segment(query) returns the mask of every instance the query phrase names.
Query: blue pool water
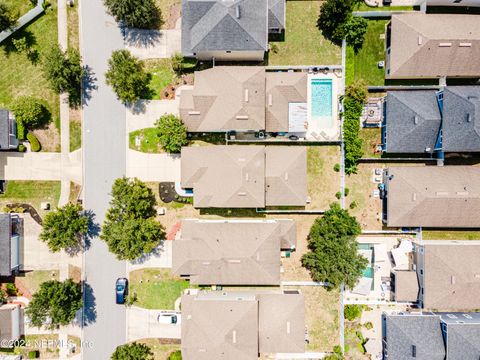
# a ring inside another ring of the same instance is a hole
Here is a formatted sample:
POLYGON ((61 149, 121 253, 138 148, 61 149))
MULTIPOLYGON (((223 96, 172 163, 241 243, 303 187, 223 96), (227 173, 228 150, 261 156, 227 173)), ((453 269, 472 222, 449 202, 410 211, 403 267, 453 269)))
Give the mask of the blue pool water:
POLYGON ((372 267, 368 267, 364 270, 363 275, 363 277, 372 278, 373 280, 374 276, 374 272, 372 267))
POLYGON ((333 126, 332 109, 332 87, 333 87, 331 79, 311 79, 311 117, 312 121, 319 122, 318 126, 321 128, 328 128, 333 126))

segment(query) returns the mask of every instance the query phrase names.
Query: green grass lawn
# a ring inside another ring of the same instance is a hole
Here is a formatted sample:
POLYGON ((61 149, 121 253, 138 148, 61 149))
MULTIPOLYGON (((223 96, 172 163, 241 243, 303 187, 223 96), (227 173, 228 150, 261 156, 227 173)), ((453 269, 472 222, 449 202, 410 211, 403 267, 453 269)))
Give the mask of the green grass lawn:
POLYGON ((363 157, 375 157, 380 158, 382 153, 375 153, 375 146, 381 143, 381 128, 362 128, 359 133, 359 137, 363 140, 362 149, 364 154, 363 157))
POLYGON ((69 125, 70 129, 70 151, 74 151, 80 148, 81 146, 81 135, 82 137, 81 130, 81 123, 78 121, 70 121, 69 125))
POLYGON ((354 11, 413 11, 415 7, 411 6, 393 6, 373 7, 366 5, 363 1, 356 6, 354 11))
POLYGON ((46 50, 57 42, 57 24, 56 3, 54 0, 47 9, 45 14, 37 18, 30 24, 17 32, 10 38, 3 42, 0 46, 0 108, 4 107, 9 108, 17 96, 27 95, 36 97, 46 101, 51 112, 55 124, 59 124, 59 96, 50 90, 41 70, 41 64, 42 58, 46 50), (15 52, 12 42, 12 38, 21 38, 26 36, 33 44, 33 48, 37 50, 39 54, 39 60, 37 64, 33 64, 25 55, 15 52))
POLYGON ((270 45, 277 48, 276 52, 270 50, 268 64, 271 65, 316 65, 341 64, 341 48, 333 44, 324 38, 316 26, 316 24, 319 14, 321 1, 287 1, 286 6, 286 24, 285 37, 284 41, 280 41, 270 42, 270 45))
POLYGON ((32 9, 33 7, 32 3, 28 0, 2 0, 1 2, 7 5, 13 12, 18 14, 20 16, 25 15, 28 11, 32 9))
POLYGON ((134 131, 129 134, 129 145, 130 149, 148 153, 160 153, 164 152, 160 144, 159 139, 157 135, 157 129, 153 127, 154 128, 147 128, 134 131), (138 135, 140 138, 140 146, 136 146, 135 140, 138 135))
POLYGON ((368 24, 368 28, 362 48, 355 55, 351 48, 347 53, 347 70, 346 81, 348 85, 354 80, 364 79, 368 85, 384 85, 384 69, 379 69, 377 65, 378 61, 384 60, 385 56, 384 51, 384 40, 380 38, 380 35, 385 33, 385 26, 388 21, 384 20, 369 20, 368 24))
POLYGON ((78 4, 76 1, 73 6, 68 6, 67 9, 68 33, 68 49, 74 49, 79 50, 79 27, 78 4))
POLYGON ((40 210, 40 202, 49 202, 52 208, 53 207, 57 206, 60 195, 60 187, 61 189, 60 181, 7 181, 7 185, 5 193, 0 195, 0 206, 2 207, 9 203, 26 203, 30 204, 43 216, 44 211, 40 210))
POLYGON ((149 85, 150 95, 151 93, 151 99, 161 99, 161 91, 170 84, 174 82, 175 78, 175 74, 172 69, 170 59, 157 59, 153 60, 145 61, 145 68, 147 72, 151 75, 151 79, 149 85))
POLYGON ((152 268, 150 269, 144 269, 131 272, 129 278, 130 290, 130 294, 136 293, 137 297, 136 305, 143 308, 150 309, 174 309, 175 300, 181 296, 184 290, 189 287, 189 282, 173 276, 170 270, 152 268))
POLYGON ((465 231, 450 229, 452 230, 430 230, 422 231, 422 238, 425 240, 480 240, 480 231, 476 230, 469 230, 465 231))
POLYGON ((20 276, 16 278, 28 289, 31 294, 33 294, 40 288, 40 284, 47 281, 55 279, 59 280, 59 270, 37 270, 24 273, 20 276), (53 272, 56 276, 51 276, 53 272))

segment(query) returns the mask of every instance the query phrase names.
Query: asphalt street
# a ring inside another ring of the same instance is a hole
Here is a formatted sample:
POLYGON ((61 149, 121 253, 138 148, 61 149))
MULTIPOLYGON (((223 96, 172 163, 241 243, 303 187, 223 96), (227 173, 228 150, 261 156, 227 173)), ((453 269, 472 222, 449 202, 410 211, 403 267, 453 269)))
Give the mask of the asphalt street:
MULTIPOLYGON (((81 2, 80 11, 81 53, 84 64, 90 69, 89 81, 85 81, 85 89, 83 113, 83 171, 84 208, 93 212, 97 223, 102 224, 109 201, 113 180, 126 174, 126 108, 116 97, 110 87, 106 85, 104 75, 107 69, 107 63, 113 50, 125 48, 121 31, 111 16, 106 13, 102 0, 87 0, 81 2)), ((90 247, 84 255, 84 266, 86 282, 85 311, 84 317, 86 324, 83 331, 83 342, 92 346, 83 346, 83 360, 107 360, 118 345, 126 342, 126 310, 124 306, 115 304, 114 287, 116 278, 126 276, 126 262, 116 260, 108 250, 106 244, 97 238, 92 238, 90 247)))

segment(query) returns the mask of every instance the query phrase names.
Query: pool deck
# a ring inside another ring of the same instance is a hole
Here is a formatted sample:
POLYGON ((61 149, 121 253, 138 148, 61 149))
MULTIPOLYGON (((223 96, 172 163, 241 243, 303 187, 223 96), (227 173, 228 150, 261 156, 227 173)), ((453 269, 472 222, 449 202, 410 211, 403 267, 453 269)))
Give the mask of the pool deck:
POLYGON ((338 115, 339 106, 338 108, 339 91, 341 90, 342 82, 341 75, 337 75, 337 73, 332 72, 324 73, 321 72, 308 75, 307 92, 307 101, 308 107, 307 120, 308 126, 306 136, 306 140, 330 141, 339 139, 340 133, 340 123, 338 115), (324 128, 320 127, 316 121, 312 121, 311 116, 312 91, 311 86, 311 82, 315 79, 327 79, 332 80, 332 111, 333 125, 332 127, 324 128))

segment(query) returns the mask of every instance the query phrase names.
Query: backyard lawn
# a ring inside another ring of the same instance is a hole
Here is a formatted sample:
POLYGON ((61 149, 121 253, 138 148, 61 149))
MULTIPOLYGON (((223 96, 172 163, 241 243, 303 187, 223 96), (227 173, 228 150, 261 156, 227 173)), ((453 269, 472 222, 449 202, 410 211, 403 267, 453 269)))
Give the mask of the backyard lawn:
POLYGON ((372 157, 381 158, 381 153, 375 151, 377 145, 381 143, 381 128, 362 128, 359 133, 359 137, 363 140, 362 148, 363 152, 363 157, 367 158, 372 157))
POLYGON ((384 69, 378 69, 378 61, 384 60, 385 56, 384 51, 384 40, 379 37, 385 33, 385 27, 388 21, 386 20, 368 20, 368 28, 362 48, 355 55, 353 50, 349 46, 347 53, 347 73, 346 77, 347 85, 355 80, 364 79, 367 83, 367 84, 372 86, 384 84, 384 69))
POLYGON ((47 281, 54 279, 59 280, 59 270, 37 270, 33 271, 30 271, 22 274, 15 279, 21 283, 32 295, 40 288, 40 284, 47 281), (54 274, 54 276, 51 275, 54 274))
POLYGON ((169 270, 165 269, 143 269, 131 272, 129 277, 130 289, 130 295, 136 294, 137 298, 135 305, 147 309, 161 309, 163 310, 174 309, 175 300, 181 296, 184 290, 189 287, 189 282, 173 276, 169 270))
POLYGON ((307 186, 308 194, 311 198, 311 203, 307 205, 307 209, 323 210, 328 209, 329 204, 337 200, 334 195, 340 190, 340 173, 334 171, 334 165, 340 162, 340 154, 338 146, 312 146, 307 148, 307 186))
POLYGON ((319 15, 321 1, 302 1, 295 0, 286 2, 286 24, 285 37, 284 41, 271 41, 269 46, 273 47, 269 53, 268 65, 320 65, 341 64, 341 48, 333 44, 324 38, 316 26, 317 19, 319 15))
POLYGON ((31 204, 39 213, 42 216, 44 212, 40 208, 40 202, 49 202, 52 208, 57 206, 60 195, 60 181, 7 181, 7 184, 5 193, 0 195, 0 206, 2 207, 10 203, 24 203, 31 204))
MULTIPOLYGON (((47 9, 45 14, 37 18, 29 25, 18 31, 10 38, 3 42, 0 46, 0 107, 4 107, 9 108, 16 97, 24 95, 30 95, 45 100, 52 114, 53 120, 58 130, 59 124, 59 96, 50 90, 41 70, 41 64, 42 58, 46 50, 57 42, 57 26, 56 3, 54 0, 47 9), (28 60, 25 54, 17 53, 12 44, 12 37, 17 39, 25 37, 39 53, 39 61, 35 64, 28 60)), ((9 0, 15 3, 23 3, 23 1, 15 0, 16 1, 9 0)))

